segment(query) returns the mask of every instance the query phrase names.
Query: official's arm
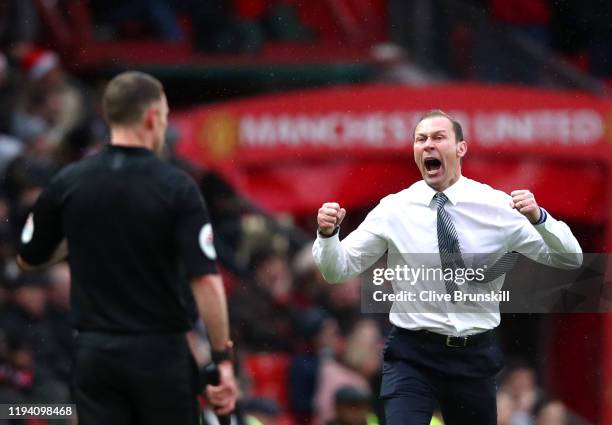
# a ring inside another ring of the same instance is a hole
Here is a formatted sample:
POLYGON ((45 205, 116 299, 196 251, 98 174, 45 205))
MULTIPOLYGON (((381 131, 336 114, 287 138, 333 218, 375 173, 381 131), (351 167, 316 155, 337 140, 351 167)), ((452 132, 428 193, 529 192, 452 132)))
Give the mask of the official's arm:
POLYGON ((24 271, 42 269, 64 260, 68 254, 67 244, 64 238, 61 207, 62 203, 62 179, 57 175, 43 191, 37 200, 22 229, 19 253, 16 260, 19 267, 24 271))
MULTIPOLYGON (((226 352, 230 349, 229 330, 229 323, 225 291, 221 278, 218 274, 208 274, 203 276, 192 279, 191 284, 198 310, 207 330, 212 352, 226 352)), ((229 358, 216 363, 220 374, 220 386, 207 386, 207 395, 214 407, 217 414, 225 415, 234 410, 237 391, 232 363, 229 358)))
POLYGON ((222 281, 216 267, 216 254, 214 246, 212 226, 203 200, 195 184, 186 177, 176 192, 177 229, 176 233, 178 249, 182 268, 190 282, 199 313, 206 326, 212 349, 213 359, 219 368, 220 376, 220 384, 215 386, 208 385, 206 391, 208 399, 215 407, 216 413, 224 415, 229 413, 234 409, 237 393, 237 389, 231 360, 227 357, 221 360, 217 359, 215 354, 227 352, 230 348, 229 333, 229 323, 226 297, 222 281))
POLYGON ((229 323, 226 297, 224 287, 221 278, 218 274, 208 274, 199 277, 193 278, 191 282, 191 286, 199 313, 205 324, 213 351, 221 352, 227 350, 229 341, 229 323))
POLYGON ((17 255, 16 262, 19 268, 23 271, 31 271, 44 269, 67 259, 68 255, 68 247, 67 242, 64 238, 59 244, 53 252, 50 258, 45 262, 37 265, 31 264, 27 261, 23 259, 21 255, 17 255))

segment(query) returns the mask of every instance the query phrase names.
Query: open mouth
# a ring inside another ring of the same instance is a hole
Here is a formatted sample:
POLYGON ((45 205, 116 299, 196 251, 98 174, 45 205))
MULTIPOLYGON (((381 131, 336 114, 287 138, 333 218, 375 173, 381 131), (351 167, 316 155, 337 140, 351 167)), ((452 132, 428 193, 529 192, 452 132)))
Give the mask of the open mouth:
POLYGON ((424 161, 424 165, 426 170, 429 174, 433 174, 437 173, 440 169, 442 165, 441 161, 436 158, 426 158, 424 161))

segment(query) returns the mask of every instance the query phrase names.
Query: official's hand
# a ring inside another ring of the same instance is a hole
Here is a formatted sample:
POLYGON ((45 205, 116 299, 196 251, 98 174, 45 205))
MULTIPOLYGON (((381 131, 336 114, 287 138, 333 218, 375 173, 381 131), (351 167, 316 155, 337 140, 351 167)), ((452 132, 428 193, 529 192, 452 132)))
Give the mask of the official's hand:
POLYGON ((346 214, 346 210, 337 203, 333 202, 324 203, 318 211, 317 220, 318 227, 320 232, 325 235, 331 235, 334 231, 336 227, 340 225, 346 214))
POLYGON ((220 376, 220 384, 216 386, 208 385, 206 387, 206 394, 207 398, 214 408, 216 414, 221 415, 226 415, 230 413, 234 410, 238 392, 232 364, 230 361, 223 361, 217 365, 220 376))
POLYGON ((533 194, 528 190, 516 190, 511 192, 512 199, 510 202, 510 207, 515 209, 527 218, 533 225, 539 221, 541 212, 540 208, 537 203, 533 194))

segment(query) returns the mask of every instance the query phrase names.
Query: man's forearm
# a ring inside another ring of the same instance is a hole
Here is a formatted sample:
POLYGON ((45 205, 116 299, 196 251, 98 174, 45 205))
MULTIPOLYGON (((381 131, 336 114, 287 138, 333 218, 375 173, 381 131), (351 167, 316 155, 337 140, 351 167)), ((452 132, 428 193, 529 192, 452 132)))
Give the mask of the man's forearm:
POLYGON ((576 268, 581 266, 583 259, 582 250, 578 242, 568 226, 564 223, 556 220, 549 215, 547 221, 543 224, 536 226, 536 228, 549 249, 549 253, 554 266, 564 268, 576 268))
POLYGON ((229 336, 229 323, 226 296, 222 280, 218 274, 210 274, 192 279, 192 287, 195 300, 200 314, 206 327, 211 345, 214 351, 223 351, 228 348, 229 336))
POLYGON ((326 280, 330 283, 340 282, 344 280, 346 272, 343 266, 345 262, 337 234, 329 238, 323 239, 318 238, 313 245, 313 256, 316 264, 326 280))

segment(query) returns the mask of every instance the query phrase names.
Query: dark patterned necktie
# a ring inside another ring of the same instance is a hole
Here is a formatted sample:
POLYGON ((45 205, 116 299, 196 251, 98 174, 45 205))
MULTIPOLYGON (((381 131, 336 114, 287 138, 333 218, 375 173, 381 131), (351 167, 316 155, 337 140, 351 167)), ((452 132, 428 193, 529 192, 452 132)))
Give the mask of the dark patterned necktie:
POLYGON ((518 260, 519 256, 518 252, 507 252, 494 264, 485 272, 483 280, 477 283, 485 283, 490 282, 505 274, 514 268, 518 260))
MULTIPOLYGON (((443 192, 438 192, 434 197, 437 207, 437 232, 439 249, 442 269, 444 275, 447 269, 453 269, 453 276, 455 275, 454 270, 460 268, 465 269, 465 265, 462 256, 457 233, 450 217, 444 206, 448 200, 447 196, 443 192)), ((445 285, 447 293, 451 294, 459 288, 453 280, 445 280, 445 285)))

